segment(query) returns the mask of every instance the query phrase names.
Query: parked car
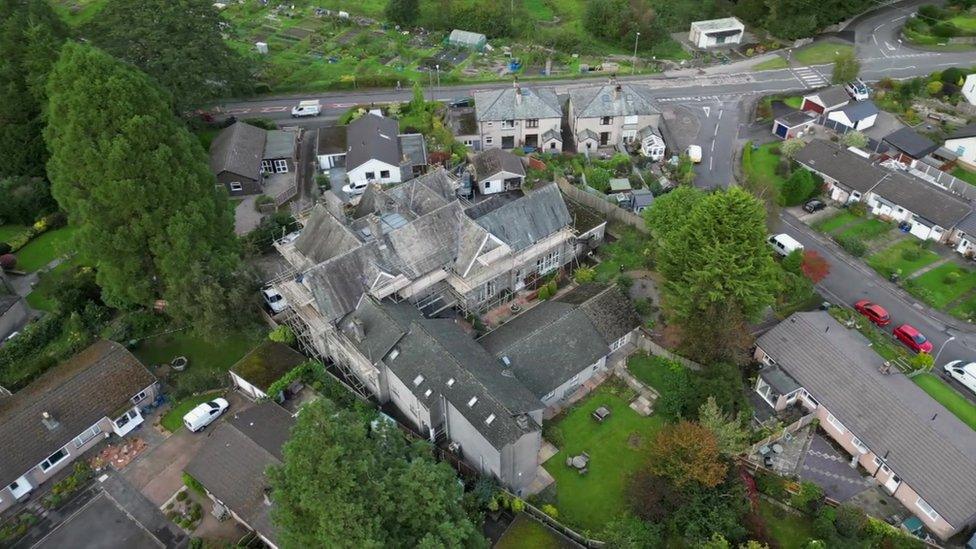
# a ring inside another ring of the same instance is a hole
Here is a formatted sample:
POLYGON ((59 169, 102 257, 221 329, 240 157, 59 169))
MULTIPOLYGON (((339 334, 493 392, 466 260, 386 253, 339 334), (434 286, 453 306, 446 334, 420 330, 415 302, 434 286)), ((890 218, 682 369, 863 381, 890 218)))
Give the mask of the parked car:
POLYGON ((203 429, 214 421, 228 409, 229 405, 228 401, 223 398, 218 398, 211 401, 205 402, 200 404, 183 416, 183 424, 192 432, 197 432, 203 429))
POLYGON ((768 238, 768 242, 773 249, 779 254, 785 257, 794 251, 799 250, 803 250, 803 245, 791 237, 790 235, 784 233, 782 234, 772 235, 768 238))
POLYGON ((362 181, 363 182, 350 183, 342 187, 342 192, 350 196, 354 196, 358 195, 363 194, 368 186, 368 182, 362 181))
POLYGON ((946 375, 954 379, 964 386, 973 393, 976 393, 976 362, 965 363, 963 360, 955 360, 944 365, 944 371, 946 375))
POLYGON ((474 99, 471 97, 462 97, 460 98, 455 98, 449 102, 449 107, 455 108, 470 107, 474 107, 474 99))
POLYGON ((911 349, 918 353, 930 353, 933 349, 933 344, 922 334, 915 328, 908 324, 904 324, 897 327, 893 332, 894 337, 911 349))
POLYGON ((262 296, 266 306, 272 314, 278 314, 284 311, 289 306, 285 299, 277 290, 269 286, 262 289, 262 296))
POLYGON ((855 303, 854 308, 860 313, 868 318, 872 322, 880 327, 887 326, 891 322, 889 313, 881 306, 866 300, 861 300, 855 303))
POLYGON ((846 83, 845 89, 850 96, 856 101, 864 101, 870 98, 870 88, 859 78, 846 83))
POLYGON ((815 199, 808 200, 803 206, 803 210, 809 213, 813 213, 823 209, 827 206, 821 199, 813 198, 815 199))
POLYGON ((306 101, 300 101, 299 104, 291 109, 291 115, 293 118, 314 116, 318 116, 321 111, 321 106, 318 100, 308 100, 306 101))

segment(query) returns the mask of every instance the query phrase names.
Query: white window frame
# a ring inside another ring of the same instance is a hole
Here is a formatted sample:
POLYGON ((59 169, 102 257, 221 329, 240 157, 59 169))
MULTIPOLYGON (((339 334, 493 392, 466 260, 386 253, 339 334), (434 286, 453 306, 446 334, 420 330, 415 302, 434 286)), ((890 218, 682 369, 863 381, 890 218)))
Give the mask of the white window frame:
POLYGON ((848 431, 846 427, 834 416, 830 412, 827 415, 827 422, 831 424, 834 428, 838 430, 840 434, 846 434, 848 431))
POLYGON ((559 250, 556 250, 543 255, 536 259, 536 267, 539 275, 544 275, 556 270, 559 266, 559 259, 560 255, 559 250))
POLYGON ((147 390, 142 390, 130 399, 131 400, 133 404, 137 404, 146 398, 147 394, 147 390))
POLYGON ((574 383, 578 381, 580 377, 580 375, 578 372, 577 374, 573 376, 570 380, 571 383, 574 383))
POLYGON ((380 179, 389 179, 390 177, 390 170, 381 170, 380 173, 380 179), (385 173, 386 175, 383 174, 385 173))
POLYGON ((610 348, 611 353, 619 349, 627 343, 631 334, 629 332, 622 337, 615 341, 611 343, 610 348))
POLYGON ((852 435, 852 439, 851 440, 852 444, 856 447, 861 454, 866 454, 869 450, 858 437, 852 435))
POLYGON ((539 119, 527 119, 526 122, 526 128, 538 128, 539 126, 539 119))
POLYGON ((514 129, 516 125, 516 123, 514 119, 512 120, 502 120, 501 123, 501 128, 504 129, 514 129))
POLYGON ((289 173, 288 161, 285 159, 275 159, 273 161, 274 169, 274 173, 289 173))
POLYGON ((80 448, 98 436, 102 431, 99 425, 97 423, 83 432, 74 439, 75 449, 80 448))
POLYGON ((915 503, 916 507, 932 520, 934 521, 939 519, 941 517, 936 510, 922 498, 918 497, 915 503))
POLYGON ((70 454, 65 445, 54 452, 41 462, 40 462, 39 466, 43 472, 47 472, 55 466, 70 458, 70 454), (63 452, 63 456, 55 461, 50 461, 53 456, 59 452, 63 452))
POLYGON ((243 191, 243 185, 241 182, 237 181, 233 181, 229 183, 229 187, 232 192, 239 192, 243 191))
POLYGON ((264 173, 274 173, 274 166, 271 160, 263 159, 261 162, 261 171, 264 173))
POLYGON ((555 391, 551 391, 545 395, 542 400, 546 401, 554 397, 555 395, 555 391))

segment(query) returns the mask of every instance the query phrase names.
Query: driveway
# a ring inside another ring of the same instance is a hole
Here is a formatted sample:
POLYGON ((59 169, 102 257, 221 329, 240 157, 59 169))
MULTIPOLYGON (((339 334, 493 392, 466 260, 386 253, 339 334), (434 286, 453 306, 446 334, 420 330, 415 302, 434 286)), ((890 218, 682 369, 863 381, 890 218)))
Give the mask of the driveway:
POLYGON ((822 487, 825 494, 829 497, 842 502, 847 500, 874 484, 872 480, 864 478, 859 469, 850 467, 850 456, 837 450, 821 434, 815 433, 802 459, 798 473, 801 479, 810 481, 822 487))

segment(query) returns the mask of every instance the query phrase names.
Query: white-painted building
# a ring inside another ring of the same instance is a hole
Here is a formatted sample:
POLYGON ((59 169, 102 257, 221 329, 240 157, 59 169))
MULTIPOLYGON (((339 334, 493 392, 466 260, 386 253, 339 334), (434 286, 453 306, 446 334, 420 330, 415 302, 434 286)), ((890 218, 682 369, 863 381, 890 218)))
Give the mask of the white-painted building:
POLYGON ((966 165, 971 169, 976 170, 976 124, 971 124, 962 128, 951 134, 944 144, 945 148, 958 155, 958 161, 966 165))
POLYGON ((976 73, 967 76, 962 87, 961 92, 966 101, 972 105, 976 105, 976 73))
POLYGON ((693 45, 699 48, 707 48, 741 43, 746 26, 738 19, 734 17, 693 22, 690 29, 689 40, 693 45))

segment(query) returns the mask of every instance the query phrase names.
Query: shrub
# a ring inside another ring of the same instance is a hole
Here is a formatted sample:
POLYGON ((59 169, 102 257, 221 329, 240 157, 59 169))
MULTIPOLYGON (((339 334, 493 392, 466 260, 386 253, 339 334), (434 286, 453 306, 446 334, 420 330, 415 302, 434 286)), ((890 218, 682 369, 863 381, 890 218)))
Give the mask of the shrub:
POLYGON ((787 272, 792 273, 797 275, 801 274, 801 270, 803 258, 802 250, 795 250, 782 259, 781 264, 782 268, 787 272))
POLYGON ((961 279, 961 275, 958 271, 954 271, 949 273, 944 277, 943 281, 945 284, 952 285, 957 283, 961 279))
POLYGON ((625 290, 629 290, 633 284, 632 278, 625 274, 620 274, 617 278, 617 283, 625 290))
POLYGON ((861 257, 866 253, 867 249, 866 245, 859 237, 848 235, 842 235, 837 238, 838 244, 845 250, 852 255, 856 257, 861 257))
POLYGON ((553 518, 558 518, 558 511, 556 507, 550 504, 545 504, 541 507, 541 511, 553 518))
POLYGON ((0 269, 5 270, 11 270, 15 268, 17 264, 17 257, 13 254, 8 253, 0 256, 0 269))
POLYGON ((834 523, 837 533, 846 538, 857 538, 867 521, 867 516, 863 510, 851 504, 842 504, 836 508, 834 523))
POLYGON ((11 245, 6 242, 0 242, 0 256, 6 255, 10 253, 12 249, 11 245))
POLYGON ((824 496, 823 491, 817 484, 807 481, 801 481, 798 493, 791 495, 790 502, 792 506, 803 511, 812 513, 820 509, 824 496))
POLYGON ((862 202, 855 202, 849 206, 848 211, 853 215, 859 217, 863 217, 867 215, 867 205, 862 202))
POLYGON ((783 206, 793 206, 801 204, 811 196, 816 190, 816 184, 811 173, 805 169, 800 169, 793 173, 783 185, 780 195, 780 199, 783 206))
POLYGON ((295 335, 289 326, 285 325, 279 325, 269 333, 268 337, 271 341, 288 345, 291 345, 295 343, 296 339, 295 335))
POLYGON ((943 87, 943 83, 940 81, 935 81, 933 82, 929 82, 926 86, 926 92, 931 96, 935 96, 939 95, 942 91, 943 87))
POLYGON ((761 493, 777 500, 783 500, 787 495, 785 480, 781 477, 777 475, 768 473, 760 473, 755 478, 757 490, 761 493))
POLYGON ((596 274, 594 269, 589 267, 581 267, 576 270, 574 275, 574 279, 578 284, 582 284, 586 283, 591 282, 595 279, 596 274))
POLYGON ((548 285, 543 285, 538 291, 537 296, 539 300, 546 300, 550 298, 551 294, 549 290, 548 285))
POLYGON ((180 491, 177 495, 177 496, 176 500, 181 502, 185 500, 189 497, 187 492, 185 491, 180 491))
POLYGON ((912 246, 902 251, 902 258, 907 261, 916 261, 921 258, 922 250, 916 246, 912 246))
POLYGON ((315 178, 316 183, 322 191, 331 190, 331 183, 328 174, 318 174, 315 178))
POLYGON ((837 535, 837 531, 834 524, 835 516, 835 509, 825 506, 819 510, 812 524, 812 529, 815 536, 823 541, 829 546, 834 546, 833 540, 837 535))
POLYGON ((206 491, 201 483, 189 474, 184 472, 182 478, 184 485, 188 488, 201 495, 206 496, 206 491))
POLYGON ((956 36, 960 33, 959 28, 950 22, 945 21, 936 24, 932 28, 933 35, 942 38, 950 38, 956 36))

